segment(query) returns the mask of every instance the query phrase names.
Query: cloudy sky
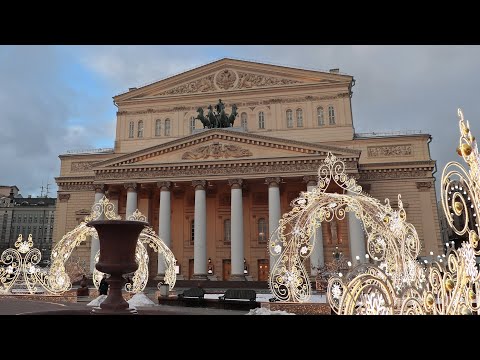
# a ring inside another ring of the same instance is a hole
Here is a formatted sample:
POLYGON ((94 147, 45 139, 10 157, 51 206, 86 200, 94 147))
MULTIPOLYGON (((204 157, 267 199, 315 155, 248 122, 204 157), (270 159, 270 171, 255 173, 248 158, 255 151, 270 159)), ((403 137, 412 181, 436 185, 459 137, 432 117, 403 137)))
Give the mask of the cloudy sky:
POLYGON ((140 86, 225 57, 318 70, 337 68, 357 79, 352 100, 354 125, 357 132, 421 130, 432 135, 431 156, 437 163, 437 180, 446 162, 459 159, 455 152, 458 141, 457 107, 462 107, 474 133, 480 137, 480 109, 477 86, 480 82, 480 46, 226 46, 214 45, 192 46, 0 46, 0 169, 0 185, 18 185, 23 196, 39 196, 42 184, 52 183, 50 196, 56 196, 55 177, 59 175, 60 162, 58 155, 68 150, 113 147, 115 132, 115 112, 112 97, 134 86, 140 86))

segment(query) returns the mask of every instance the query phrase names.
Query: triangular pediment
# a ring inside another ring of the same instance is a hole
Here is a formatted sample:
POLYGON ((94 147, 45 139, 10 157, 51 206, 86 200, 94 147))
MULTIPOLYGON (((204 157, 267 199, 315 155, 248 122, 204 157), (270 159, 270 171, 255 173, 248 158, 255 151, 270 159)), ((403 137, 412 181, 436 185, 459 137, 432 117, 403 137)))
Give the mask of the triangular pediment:
POLYGON ((270 161, 317 158, 326 156, 329 151, 341 158, 353 158, 358 159, 361 151, 344 148, 308 143, 265 136, 224 129, 209 129, 190 136, 121 156, 95 164, 94 170, 99 169, 122 167, 134 167, 138 166, 147 167, 158 165, 185 165, 195 163, 205 163, 244 160, 254 162, 266 162, 270 161))
POLYGON ((350 83, 353 78, 347 75, 336 73, 299 69, 281 66, 229 59, 223 59, 139 88, 132 88, 129 92, 113 97, 117 103, 122 101, 139 99, 169 97, 173 96, 195 94, 221 93, 227 91, 238 91, 262 88, 284 87, 289 85, 316 84, 340 84, 350 83))

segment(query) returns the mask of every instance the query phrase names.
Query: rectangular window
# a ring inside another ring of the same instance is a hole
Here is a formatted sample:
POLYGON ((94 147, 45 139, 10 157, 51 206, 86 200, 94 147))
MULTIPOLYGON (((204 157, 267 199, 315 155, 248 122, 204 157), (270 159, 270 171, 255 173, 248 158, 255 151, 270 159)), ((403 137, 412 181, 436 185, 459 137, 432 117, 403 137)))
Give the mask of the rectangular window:
POLYGON ((165 136, 170 136, 170 119, 166 119, 165 122, 164 130, 165 134, 165 136))
POLYGON ((261 111, 258 116, 259 129, 265 129, 265 120, 264 113, 265 112, 261 111))
POLYGON ((134 136, 134 123, 135 122, 131 121, 129 123, 129 138, 133 138, 134 136))

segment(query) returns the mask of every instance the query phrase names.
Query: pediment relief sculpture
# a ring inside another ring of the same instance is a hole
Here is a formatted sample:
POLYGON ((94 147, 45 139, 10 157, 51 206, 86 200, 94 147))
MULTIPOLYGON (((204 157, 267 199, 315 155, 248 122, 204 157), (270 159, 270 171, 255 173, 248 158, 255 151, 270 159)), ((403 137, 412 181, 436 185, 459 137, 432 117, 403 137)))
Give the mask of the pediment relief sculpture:
POLYGON ((215 143, 205 146, 199 147, 193 150, 185 152, 182 156, 182 159, 187 160, 193 160, 206 159, 211 157, 215 159, 237 158, 253 156, 252 152, 239 146, 232 144, 215 143))
POLYGON ((285 85, 302 83, 302 81, 253 73, 241 72, 237 72, 231 69, 224 69, 215 73, 174 87, 156 94, 157 96, 168 95, 174 95, 211 92, 221 90, 246 89, 252 88, 285 85))

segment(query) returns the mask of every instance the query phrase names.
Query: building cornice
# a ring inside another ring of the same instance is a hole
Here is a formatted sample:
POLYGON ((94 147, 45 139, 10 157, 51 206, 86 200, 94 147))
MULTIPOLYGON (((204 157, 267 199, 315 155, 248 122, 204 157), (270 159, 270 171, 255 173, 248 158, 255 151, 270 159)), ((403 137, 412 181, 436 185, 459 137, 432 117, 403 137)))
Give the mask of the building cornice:
POLYGON ((297 151, 302 154, 314 154, 326 156, 329 151, 333 153, 338 157, 353 158, 359 159, 361 151, 333 146, 329 145, 315 144, 293 140, 277 138, 250 133, 246 134, 223 129, 211 129, 199 133, 176 139, 166 143, 143 149, 128 154, 124 154, 98 163, 93 167, 94 171, 107 166, 112 166, 116 167, 124 165, 130 164, 177 150, 182 149, 203 143, 207 141, 218 140, 235 141, 239 143, 257 145, 279 149, 297 151))

